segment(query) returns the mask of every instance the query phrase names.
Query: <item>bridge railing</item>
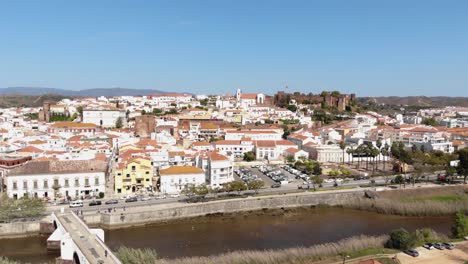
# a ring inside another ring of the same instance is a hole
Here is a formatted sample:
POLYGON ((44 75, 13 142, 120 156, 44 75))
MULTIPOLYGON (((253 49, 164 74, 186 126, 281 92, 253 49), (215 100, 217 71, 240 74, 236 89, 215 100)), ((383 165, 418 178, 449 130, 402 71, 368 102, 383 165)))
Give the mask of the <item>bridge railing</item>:
POLYGON ((95 239, 101 246, 107 250, 108 249, 107 257, 109 257, 115 262, 113 263, 122 264, 122 263, 114 254, 105 244, 99 237, 95 235, 95 239))

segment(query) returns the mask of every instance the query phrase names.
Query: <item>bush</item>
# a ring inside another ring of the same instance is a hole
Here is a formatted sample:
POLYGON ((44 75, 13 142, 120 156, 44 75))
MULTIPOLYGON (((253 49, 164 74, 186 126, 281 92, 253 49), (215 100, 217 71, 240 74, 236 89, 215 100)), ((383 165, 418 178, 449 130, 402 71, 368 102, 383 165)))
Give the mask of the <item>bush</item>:
POLYGON ((99 195, 100 200, 101 199, 104 198, 105 195, 104 192, 100 192, 99 195))
POLYGON ((466 236, 468 236, 468 222, 466 218, 464 213, 460 211, 455 216, 455 222, 453 227, 452 228, 452 235, 456 238, 463 238, 466 236))
POLYGON ((416 240, 415 235, 414 235, 410 233, 406 230, 402 228, 395 230, 390 233, 390 238, 387 242, 385 247, 392 248, 402 250, 406 250, 412 248, 416 245, 416 240))
POLYGON ((254 161, 255 159, 255 154, 252 152, 248 152, 244 153, 244 155, 243 160, 246 161, 251 162, 249 161, 254 161))
POLYGON ((124 247, 120 247, 116 253, 117 257, 121 260, 123 264, 154 264, 157 258, 157 254, 154 250, 150 249, 136 249, 124 247))

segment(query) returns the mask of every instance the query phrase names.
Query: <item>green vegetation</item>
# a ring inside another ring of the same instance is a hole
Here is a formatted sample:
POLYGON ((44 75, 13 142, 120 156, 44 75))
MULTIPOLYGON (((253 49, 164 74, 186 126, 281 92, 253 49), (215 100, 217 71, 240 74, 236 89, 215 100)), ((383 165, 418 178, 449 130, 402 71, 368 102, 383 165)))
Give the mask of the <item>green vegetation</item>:
POLYGON ((438 123, 436 119, 432 117, 430 118, 425 118, 422 120, 422 124, 430 126, 438 126, 438 123))
POLYGON ((21 262, 18 262, 14 260, 11 260, 5 257, 1 257, 0 255, 0 264, 21 264, 21 262))
POLYGON ((386 244, 386 247, 391 248, 402 250, 405 250, 413 248, 416 244, 417 240, 415 235, 410 233, 404 229, 403 228, 399 229, 398 229, 391 232, 390 237, 386 244))
POLYGON ((44 202, 38 199, 22 198, 17 200, 9 198, 5 195, 0 195, 0 222, 6 222, 13 221, 16 219, 28 218, 32 218, 36 217, 43 216, 45 212, 45 206, 44 202))
POLYGON ((136 249, 125 247, 120 247, 116 253, 117 258, 121 260, 123 264, 154 264, 157 258, 157 254, 154 250, 150 249, 136 249))
POLYGON ((243 160, 248 162, 253 161, 256 159, 255 154, 256 153, 249 151, 251 152, 248 152, 244 153, 244 155, 243 160))
POLYGON ((207 106, 209 101, 207 97, 206 99, 204 99, 200 100, 200 104, 203 106, 207 106))
POLYGON ((467 194, 468 190, 462 187, 446 187, 442 188, 432 188, 385 191, 379 192, 378 198, 372 199, 362 198, 346 201, 342 204, 343 207, 377 212, 377 213, 398 215, 411 216, 437 216, 454 214, 460 211, 468 213, 468 199, 467 194))
POLYGON ((285 249, 255 250, 235 251, 214 256, 181 258, 175 259, 156 259, 156 264, 197 264, 216 263, 242 263, 261 264, 265 263, 288 264, 299 264, 310 263, 314 261, 332 260, 328 262, 335 262, 341 260, 343 255, 358 256, 368 253, 370 254, 386 252, 396 252, 393 250, 384 249, 384 243, 388 240, 388 236, 382 236, 374 237, 362 235, 341 240, 337 242, 316 245, 309 247, 301 247, 285 249))
POLYGON ((28 113, 23 116, 29 117, 31 120, 37 120, 38 118, 38 113, 28 113))
POLYGON ((264 182, 261 180, 251 180, 247 182, 247 186, 249 190, 255 190, 255 193, 258 193, 258 190, 264 187, 264 182))
POLYGON ((457 172, 458 174, 463 176, 464 177, 464 181, 466 184, 466 180, 468 175, 468 148, 464 148, 464 149, 458 151, 459 160, 459 164, 457 167, 457 172))
POLYGON ((453 237, 458 238, 463 238, 466 236, 468 236, 468 220, 465 215, 465 213, 460 211, 455 215, 455 222, 452 228, 452 233, 453 237))
POLYGON ((123 121, 122 117, 118 117, 116 121, 115 127, 119 129, 123 127, 123 121))

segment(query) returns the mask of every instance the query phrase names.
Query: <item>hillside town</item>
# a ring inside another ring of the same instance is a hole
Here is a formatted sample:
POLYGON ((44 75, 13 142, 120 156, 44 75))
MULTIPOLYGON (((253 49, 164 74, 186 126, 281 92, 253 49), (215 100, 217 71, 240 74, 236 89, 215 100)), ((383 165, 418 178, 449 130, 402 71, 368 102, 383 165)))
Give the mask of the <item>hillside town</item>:
MULTIPOLYGON (((12 198, 35 197, 51 201, 152 194, 177 195, 191 186, 206 186, 213 190, 222 190, 225 185, 238 179, 239 169, 251 163, 256 165, 283 164, 312 160, 326 169, 319 176, 324 178, 354 175, 369 176, 369 168, 343 167, 364 160, 383 161, 383 168, 393 159, 390 149, 393 144, 403 144, 405 149, 417 149, 428 153, 436 151, 449 154, 466 147, 468 136, 468 108, 448 107, 441 109, 425 109, 407 115, 385 116, 375 112, 354 112, 356 96, 330 92, 314 95, 278 93, 273 96, 257 93, 244 93, 238 88, 233 95, 198 95, 171 93, 154 95, 64 99, 58 102, 47 101, 39 108, 9 108, 1 110, 0 121, 0 171, 2 191, 12 198), (361 146, 371 146, 363 151, 361 146)), ((310 177, 304 177, 305 183, 310 182, 310 177)), ((408 169, 401 165, 400 172, 408 169)), ((395 165, 388 165, 390 171, 395 165)))

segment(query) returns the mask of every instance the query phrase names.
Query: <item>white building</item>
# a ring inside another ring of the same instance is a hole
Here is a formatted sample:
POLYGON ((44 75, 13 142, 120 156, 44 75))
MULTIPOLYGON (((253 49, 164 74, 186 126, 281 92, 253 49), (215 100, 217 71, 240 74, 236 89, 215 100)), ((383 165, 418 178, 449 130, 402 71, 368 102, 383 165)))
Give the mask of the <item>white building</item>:
POLYGON ((229 158, 216 152, 209 152, 205 154, 207 155, 202 155, 199 160, 199 166, 205 171, 206 179, 207 183, 209 184, 211 188, 219 188, 223 184, 234 180, 232 162, 229 158))
POLYGON ((246 152, 250 152, 254 150, 254 142, 249 139, 244 139, 242 140, 222 140, 213 142, 213 144, 216 150, 220 151, 222 154, 227 155, 231 155, 234 157, 239 158, 243 157, 246 152))
POLYGON ((121 118, 123 127, 127 126, 127 121, 126 114, 125 110, 114 108, 116 109, 108 109, 104 110, 94 109, 83 109, 83 123, 90 123, 94 124, 98 126, 109 128, 114 128, 116 125, 118 119, 121 118))
POLYGON ((225 139, 228 140, 240 140, 244 138, 249 138, 254 141, 259 140, 281 140, 282 138, 282 134, 272 130, 228 130, 225 135, 225 139))
POLYGON ((87 195, 96 196, 101 192, 105 192, 105 175, 107 167, 107 162, 94 160, 85 161, 80 160, 78 161, 32 161, 25 164, 10 171, 6 178, 7 192, 9 197, 17 199, 25 196, 43 198, 64 198, 68 197, 75 198, 80 198, 87 195))
POLYGON ((203 170, 199 168, 192 166, 173 166, 166 169, 160 171, 160 192, 165 193, 171 194, 180 193, 186 186, 191 185, 197 186, 205 184, 205 174, 203 170))

